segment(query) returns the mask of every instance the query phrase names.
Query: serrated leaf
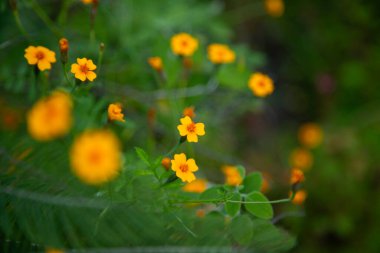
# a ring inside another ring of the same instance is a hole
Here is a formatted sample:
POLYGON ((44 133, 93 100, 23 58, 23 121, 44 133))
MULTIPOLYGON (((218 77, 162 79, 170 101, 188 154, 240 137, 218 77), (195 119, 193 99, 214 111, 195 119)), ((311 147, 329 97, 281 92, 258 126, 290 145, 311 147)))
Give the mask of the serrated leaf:
POLYGON ((242 192, 247 193, 249 193, 255 191, 260 191, 262 184, 263 180, 262 176, 260 172, 252 172, 254 173, 250 173, 246 178, 245 176, 243 183, 244 187, 242 191, 242 192))
POLYGON ((264 203, 269 201, 261 192, 255 191, 246 196, 245 201, 248 202, 260 202, 258 203, 245 203, 245 206, 248 211, 255 216, 262 219, 271 219, 273 216, 273 209, 271 204, 269 203, 264 203))
POLYGON ((151 166, 147 153, 142 149, 138 147, 135 147, 135 150, 140 159, 148 166, 151 166))
POLYGON ((253 223, 251 219, 248 215, 241 215, 236 217, 231 221, 230 228, 230 232, 232 236, 232 238, 240 244, 244 245, 248 245, 251 241, 253 236, 253 223))
MULTIPOLYGON (((229 214, 230 216, 234 216, 239 212, 241 205, 241 203, 227 202, 225 204, 225 209, 228 215, 229 214)), ((231 196, 230 200, 237 201, 241 201, 241 195, 238 193, 233 193, 232 198, 231 196)))

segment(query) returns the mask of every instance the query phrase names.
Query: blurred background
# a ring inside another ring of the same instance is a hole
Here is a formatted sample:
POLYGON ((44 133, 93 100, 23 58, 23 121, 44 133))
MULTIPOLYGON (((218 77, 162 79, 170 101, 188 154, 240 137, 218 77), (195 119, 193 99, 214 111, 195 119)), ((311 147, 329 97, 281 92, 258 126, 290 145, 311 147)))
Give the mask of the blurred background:
MULTIPOLYGON (((304 1, 300 0, 274 1, 271 8, 265 0, 233 0, 217 1, 195 0, 163 1, 101 0, 95 22, 96 42, 88 43, 90 9, 79 1, 42 0, 38 1, 19 1, 21 19, 34 42, 48 46, 58 52, 57 38, 63 35, 74 42, 69 54, 95 56, 98 51, 98 42, 105 42, 106 48, 102 72, 108 92, 106 96, 126 101, 127 114, 131 120, 123 134, 134 145, 149 147, 151 152, 160 153, 174 138, 176 123, 164 111, 173 103, 151 91, 158 89, 153 73, 145 61, 149 56, 160 55, 165 59, 170 59, 168 38, 175 33, 184 31, 195 35, 203 46, 194 56, 194 69, 191 84, 206 83, 209 78, 199 70, 212 72, 211 64, 204 63, 206 58, 205 45, 214 42, 228 43, 237 53, 237 65, 220 70, 218 77, 221 85, 214 94, 206 88, 199 94, 189 97, 180 105, 175 101, 177 113, 185 106, 195 106, 199 118, 207 124, 209 130, 204 142, 191 151, 207 169, 205 176, 217 182, 224 181, 219 168, 224 164, 243 163, 249 171, 260 170, 268 182, 266 193, 270 199, 286 197, 289 190, 288 181, 289 169, 294 166, 294 151, 304 149, 298 130, 307 123, 313 122, 324 133, 320 146, 306 151, 304 160, 306 173, 305 191, 308 197, 298 205, 276 205, 275 212, 285 214, 274 221, 297 236, 297 244, 290 252, 298 252, 380 252, 378 237, 380 233, 380 93, 377 88, 380 63, 380 2, 355 0, 328 1, 320 0, 304 1), (246 85, 247 76, 245 71, 267 73, 275 82, 275 93, 267 99, 253 99, 246 85), (54 26, 48 28, 32 10, 33 2, 38 2, 61 29, 57 31, 54 26), (158 123, 154 130, 155 142, 141 140, 150 130, 146 120, 155 107, 159 107, 158 123), (244 69, 238 76, 231 68, 244 69)), ((26 81, 30 76, 27 64, 23 64, 23 50, 28 45, 18 31, 7 1, 2 0, 0 20, 0 75, 1 89, 0 102, 1 128, 16 134, 23 129, 23 114, 29 107, 23 101, 30 92, 26 81)), ((63 80, 58 70, 54 70, 54 80, 63 80)), ((179 68, 172 64, 167 71, 176 72, 179 68)), ((105 95, 99 90, 97 96, 105 95)), ((3 145, 6 138, 2 135, 3 145)))

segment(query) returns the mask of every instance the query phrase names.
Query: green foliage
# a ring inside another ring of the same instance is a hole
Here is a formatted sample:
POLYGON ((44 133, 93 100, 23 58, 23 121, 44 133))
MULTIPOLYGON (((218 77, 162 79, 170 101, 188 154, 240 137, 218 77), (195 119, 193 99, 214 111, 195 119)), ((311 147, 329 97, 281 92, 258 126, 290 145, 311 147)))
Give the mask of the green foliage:
POLYGON ((244 178, 243 183, 244 186, 243 191, 245 193, 250 193, 254 191, 260 191, 262 184, 263 179, 261 173, 257 172, 252 172, 254 173, 251 173, 244 178))
POLYGON ((273 209, 271 205, 272 204, 267 203, 268 199, 261 193, 256 191, 249 194, 245 197, 246 204, 245 202, 245 206, 246 210, 255 216, 259 218, 266 219, 271 219, 273 216, 273 209), (257 203, 249 203, 250 202, 259 202, 257 203))

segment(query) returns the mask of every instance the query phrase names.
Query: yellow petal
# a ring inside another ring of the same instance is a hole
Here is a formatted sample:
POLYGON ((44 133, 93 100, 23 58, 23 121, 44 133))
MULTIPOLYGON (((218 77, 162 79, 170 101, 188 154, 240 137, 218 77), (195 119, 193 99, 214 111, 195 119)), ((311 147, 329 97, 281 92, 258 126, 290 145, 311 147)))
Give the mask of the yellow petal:
POLYGON ((51 65, 50 62, 45 59, 38 61, 38 68, 42 71, 46 70, 47 69, 51 69, 51 65))
POLYGON ((189 159, 187 160, 187 164, 188 166, 190 171, 193 172, 197 171, 198 170, 198 166, 196 164, 194 159, 189 159))
POLYGON ((88 70, 87 75, 88 80, 92 81, 97 77, 95 73, 93 71, 89 71, 88 70))
POLYGON ((80 72, 80 66, 77 64, 75 63, 71 65, 71 73, 75 73, 74 74, 78 72, 80 72))
POLYGON ((85 65, 87 62, 87 58, 77 58, 77 61, 79 65, 85 65))
POLYGON ((189 182, 189 183, 195 180, 196 178, 194 174, 192 173, 187 173, 185 179, 185 181, 189 182))
POLYGON ((186 136, 188 134, 188 130, 187 130, 186 126, 182 125, 178 125, 177 128, 178 129, 181 136, 186 136))
POLYGON ((189 133, 187 136, 187 141, 190 142, 198 142, 198 137, 196 133, 189 133))
POLYGON ((179 154, 174 155, 174 160, 179 164, 186 163, 186 155, 183 153, 179 154))
POLYGON ((86 64, 88 69, 91 70, 95 70, 96 69, 96 65, 94 64, 92 60, 88 60, 86 64))
POLYGON ((85 74, 82 72, 76 72, 75 75, 76 78, 82 81, 85 81, 86 79, 86 74, 85 74))
POLYGON ((185 125, 186 126, 192 123, 192 121, 190 117, 188 116, 184 117, 180 119, 181 124, 185 125))
POLYGON ((201 136, 205 135, 205 131, 204 129, 205 127, 203 123, 196 123, 195 127, 196 125, 196 128, 195 133, 200 136, 201 136))

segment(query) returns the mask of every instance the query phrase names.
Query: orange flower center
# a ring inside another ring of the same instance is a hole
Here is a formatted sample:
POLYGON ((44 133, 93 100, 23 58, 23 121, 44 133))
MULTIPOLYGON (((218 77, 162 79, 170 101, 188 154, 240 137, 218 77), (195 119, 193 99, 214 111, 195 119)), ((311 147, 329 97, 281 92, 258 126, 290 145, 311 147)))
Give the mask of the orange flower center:
POLYGON ((94 164, 98 164, 100 162, 101 158, 101 154, 96 150, 95 150, 91 152, 90 153, 88 157, 89 163, 94 164))
POLYGON ((188 132, 192 132, 190 133, 195 132, 196 127, 194 123, 189 123, 191 124, 187 125, 187 128, 188 132))
POLYGON ((258 82, 258 86, 263 87, 265 87, 265 82, 262 80, 261 80, 258 82))
POLYGON ((187 172, 188 170, 189 169, 187 164, 181 164, 179 168, 182 172, 187 172))
POLYGON ((184 39, 181 43, 182 47, 187 47, 188 46, 188 42, 185 40, 184 39))
POLYGON ((87 66, 88 65, 81 65, 80 68, 81 72, 85 73, 86 75, 89 70, 87 66))
POLYGON ((43 52, 39 51, 36 53, 36 58, 39 60, 43 59, 45 56, 43 52))

